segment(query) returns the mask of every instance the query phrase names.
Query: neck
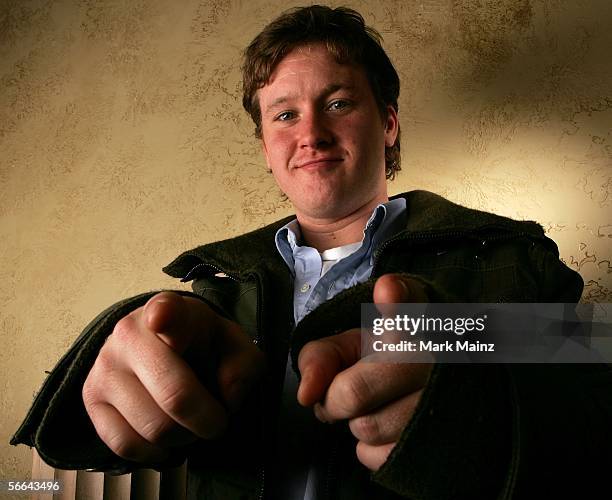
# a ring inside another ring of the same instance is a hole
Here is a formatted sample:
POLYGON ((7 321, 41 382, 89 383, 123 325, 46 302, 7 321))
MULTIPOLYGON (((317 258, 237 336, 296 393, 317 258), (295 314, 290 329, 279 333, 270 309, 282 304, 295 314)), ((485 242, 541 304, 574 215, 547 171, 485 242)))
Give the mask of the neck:
POLYGON ((361 241, 363 237, 363 233, 365 226, 371 215, 375 207, 382 203, 388 202, 388 198, 386 195, 382 196, 378 196, 374 198, 347 215, 340 218, 312 218, 305 215, 296 214, 299 223, 303 239, 305 244, 316 249, 320 252, 333 248, 361 241))

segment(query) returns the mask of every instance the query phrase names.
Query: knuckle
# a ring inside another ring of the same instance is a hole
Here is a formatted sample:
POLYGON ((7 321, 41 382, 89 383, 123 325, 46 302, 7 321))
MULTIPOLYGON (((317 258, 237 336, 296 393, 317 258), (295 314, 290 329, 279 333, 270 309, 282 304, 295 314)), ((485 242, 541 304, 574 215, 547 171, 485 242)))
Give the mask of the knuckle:
POLYGON ((99 437, 112 451, 121 457, 127 459, 131 459, 135 456, 134 445, 129 443, 121 430, 110 424, 108 420, 104 418, 104 412, 98 410, 99 406, 98 403, 92 403, 86 408, 99 437))
POLYGON ((164 387, 160 388, 159 395, 159 406, 169 415, 177 417, 183 417, 189 415, 191 400, 188 389, 184 383, 177 382, 168 384, 164 387))
POLYGON ((219 372, 217 378, 218 386, 221 390, 223 392, 230 390, 235 387, 247 387, 249 384, 249 379, 236 369, 232 368, 230 369, 225 369, 219 372))
POLYGON ((116 361, 112 351, 104 345, 98 355, 96 359, 93 367, 88 378, 93 379, 92 384, 98 379, 98 374, 102 374, 100 378, 104 379, 105 378, 104 374, 108 374, 114 371, 116 366, 116 361))
POLYGON ((148 421, 144 424, 139 433, 147 441, 156 445, 162 445, 167 442, 169 437, 174 429, 175 425, 172 420, 165 418, 157 418, 148 421))
POLYGON ((86 408, 91 413, 95 408, 95 404, 98 400, 98 391, 94 381, 92 381, 91 373, 87 378, 83 386, 81 391, 82 399, 86 408))
POLYGON ((116 324, 111 335, 111 337, 122 344, 129 342, 133 339, 135 331, 137 331, 137 323, 135 311, 120 319, 116 324))
POLYGON ((344 410, 350 413, 360 411, 366 408, 369 397, 369 387, 366 380, 362 377, 356 374, 346 375, 341 373, 336 379, 337 387, 337 402, 344 410))
POLYGON ((115 432, 113 433, 107 433, 104 435, 100 435, 101 438, 114 453, 122 458, 129 460, 140 461, 141 459, 142 453, 138 445, 138 443, 132 442, 119 432, 115 432))
POLYGON ((110 379, 114 364, 112 360, 108 359, 108 355, 101 352, 96 359, 92 368, 86 378, 81 390, 81 396, 86 408, 95 408, 96 404, 104 400, 105 388, 107 388, 110 379))
POLYGON ((373 443, 378 441, 381 435, 381 432, 378 420, 374 415, 368 414, 351 420, 350 425, 351 430, 357 438, 367 443, 373 443))

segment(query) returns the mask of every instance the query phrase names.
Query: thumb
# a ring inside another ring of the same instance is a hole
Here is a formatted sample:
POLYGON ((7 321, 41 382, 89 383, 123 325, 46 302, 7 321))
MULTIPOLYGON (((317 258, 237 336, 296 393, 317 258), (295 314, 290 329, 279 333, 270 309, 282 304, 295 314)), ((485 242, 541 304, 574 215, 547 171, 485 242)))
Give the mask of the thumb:
POLYGON ((360 359, 361 351, 361 337, 359 329, 354 329, 332 336, 307 343, 300 352, 298 359, 298 366, 301 376, 301 380, 297 396, 299 403, 304 406, 310 406, 323 399, 327 389, 337 374, 346 368, 353 365, 360 359))

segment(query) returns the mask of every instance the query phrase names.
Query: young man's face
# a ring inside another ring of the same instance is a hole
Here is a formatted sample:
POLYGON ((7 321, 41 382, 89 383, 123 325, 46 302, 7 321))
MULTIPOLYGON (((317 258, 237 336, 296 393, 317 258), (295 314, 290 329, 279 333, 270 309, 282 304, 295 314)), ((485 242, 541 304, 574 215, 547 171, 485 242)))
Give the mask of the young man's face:
POLYGON ((267 162, 280 188, 293 204, 298 216, 315 219, 336 220, 349 215, 373 200, 386 201, 387 197, 384 159, 385 147, 393 144, 397 135, 397 115, 390 105, 387 119, 383 121, 364 70, 355 65, 340 65, 324 46, 317 44, 297 48, 287 54, 274 70, 267 84, 258 93, 262 119, 262 143, 267 162))

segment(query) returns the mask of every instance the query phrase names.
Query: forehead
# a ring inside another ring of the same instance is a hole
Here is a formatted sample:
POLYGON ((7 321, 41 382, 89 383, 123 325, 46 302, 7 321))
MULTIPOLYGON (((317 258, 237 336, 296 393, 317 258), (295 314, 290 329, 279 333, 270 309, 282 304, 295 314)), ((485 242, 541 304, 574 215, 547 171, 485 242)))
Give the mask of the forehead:
POLYGON ((322 44, 310 44, 294 48, 283 57, 273 70, 268 81, 261 90, 281 90, 285 88, 303 88, 328 87, 332 84, 358 86, 363 85, 370 86, 363 67, 352 63, 339 63, 334 55, 322 44))
POLYGON ((328 67, 345 66, 351 66, 347 64, 341 64, 331 52, 323 44, 309 44, 296 47, 289 51, 276 65, 270 76, 268 83, 272 82, 278 74, 288 67, 303 66, 311 66, 317 69, 323 70, 328 67))

